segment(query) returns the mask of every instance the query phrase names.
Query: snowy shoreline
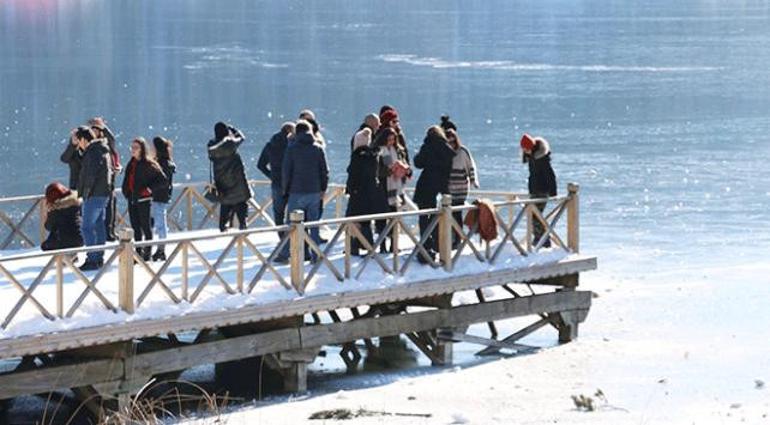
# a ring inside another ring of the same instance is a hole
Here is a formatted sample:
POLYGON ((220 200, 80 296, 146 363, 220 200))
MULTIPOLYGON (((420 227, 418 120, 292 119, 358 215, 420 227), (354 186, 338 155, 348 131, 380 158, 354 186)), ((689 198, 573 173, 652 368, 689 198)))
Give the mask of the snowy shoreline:
MULTIPOLYGON (((770 414, 770 394, 763 383, 770 381, 770 349, 764 342, 769 335, 764 325, 770 322, 770 312, 764 306, 766 287, 756 276, 770 276, 770 265, 753 264, 724 268, 702 269, 703 276, 688 278, 671 274, 657 285, 643 279, 610 277, 600 271, 586 274, 581 288, 595 291, 598 295, 577 341, 568 344, 548 347, 532 355, 480 360, 469 355, 459 356, 458 366, 437 369, 424 367, 406 371, 394 370, 381 378, 364 373, 320 385, 304 395, 274 398, 251 406, 242 406, 218 419, 227 424, 339 423, 331 421, 309 421, 310 414, 323 410, 342 408, 389 412, 431 414, 427 417, 372 416, 341 422, 359 424, 514 424, 597 424, 655 424, 768 423, 770 414), (577 411, 570 396, 582 394, 593 398, 597 409, 592 412, 577 411), (606 396, 606 403, 594 395, 598 389, 606 396)), ((543 345, 556 344, 553 332, 542 330, 523 341, 543 345)), ((181 422, 190 425, 212 424, 217 418, 210 417, 181 422)), ((477 326, 471 330, 481 335, 486 329, 477 326)))

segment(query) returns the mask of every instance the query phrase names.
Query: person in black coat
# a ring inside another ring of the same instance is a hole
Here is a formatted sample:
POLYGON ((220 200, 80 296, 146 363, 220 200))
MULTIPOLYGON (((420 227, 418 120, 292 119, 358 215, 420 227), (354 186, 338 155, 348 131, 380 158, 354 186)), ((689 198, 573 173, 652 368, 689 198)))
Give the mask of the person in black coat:
POLYGON ((70 135, 70 139, 65 150, 60 157, 61 161, 69 166, 70 173, 69 178, 69 189, 76 190, 78 186, 78 181, 80 172, 83 153, 79 146, 74 134, 75 130, 73 130, 70 135))
MULTIPOLYGON (((449 145, 442 127, 433 126, 428 129, 427 134, 418 153, 414 158, 414 166, 423 170, 417 181, 413 198, 419 209, 437 208, 437 195, 442 194, 449 194, 448 186, 452 168, 452 163, 455 153, 449 145)), ((425 247, 433 257, 438 248, 438 232, 436 227, 430 237, 426 240, 425 247)), ((432 215, 424 215, 419 217, 420 234, 424 234, 433 217, 432 215)), ((425 263, 426 259, 420 254, 418 261, 425 263)))
POLYGON ((212 164, 214 183, 219 193, 220 210, 219 229, 223 232, 227 229, 228 223, 232 224, 233 215, 237 215, 240 229, 245 229, 248 210, 247 201, 251 198, 252 193, 247 180, 243 163, 238 151, 239 146, 244 140, 243 132, 222 122, 217 122, 214 128, 215 136, 207 145, 209 158, 212 164))
MULTIPOLYGON (((385 194, 378 183, 379 155, 379 149, 371 145, 373 129, 366 125, 354 135, 352 142, 353 150, 348 168, 348 176, 346 184, 346 192, 349 196, 346 213, 346 217, 387 212, 387 207, 385 194)), ((371 225, 371 220, 358 222, 358 226, 362 234, 370 245, 374 243, 371 225)), ((360 255, 361 243, 355 237, 351 244, 351 255, 360 255)))
POLYGON ((284 224, 285 218, 286 207, 288 196, 283 193, 282 182, 282 162, 290 139, 293 137, 295 125, 293 122, 287 122, 282 125, 281 130, 273 135, 270 140, 263 148, 257 163, 257 167, 271 182, 272 203, 274 220, 275 224, 280 225, 284 224))
POLYGON ((72 191, 57 181, 48 185, 45 192, 46 210, 47 214, 44 225, 49 234, 45 241, 41 245, 42 251, 81 247, 84 243, 81 230, 81 202, 76 191, 72 191))
MULTIPOLYGON (((152 192, 152 220, 154 224, 155 233, 159 239, 165 239, 167 236, 167 208, 172 196, 173 188, 173 176, 176 171, 176 165, 173 160, 172 153, 173 144, 169 139, 158 136, 153 139, 153 144, 156 160, 166 178, 166 185, 156 187, 152 192)), ((158 245, 156 251, 152 256, 152 261, 165 261, 166 258, 164 245, 158 245)))
MULTIPOLYGON (((153 159, 148 157, 148 149, 147 142, 141 137, 133 140, 131 146, 131 158, 127 165, 121 191, 128 201, 128 208, 130 223, 134 231, 134 241, 153 240, 151 221, 151 204, 153 191, 162 190, 167 186, 168 182, 159 165, 153 159)), ((151 247, 137 248, 144 261, 150 261, 151 255, 151 247)))
MULTIPOLYGON (((551 165, 550 156, 551 152, 549 143, 543 138, 539 137, 535 138, 525 133, 522 137, 520 143, 523 153, 523 161, 527 163, 529 168, 528 189, 531 198, 546 198, 557 195, 557 186, 555 174, 551 165)), ((536 218, 533 222, 533 230, 534 244, 537 245, 544 232, 543 224, 536 218)), ((545 210, 546 202, 536 203, 536 206, 541 213, 545 210)), ((550 247, 550 240, 543 242, 543 247, 550 247)))

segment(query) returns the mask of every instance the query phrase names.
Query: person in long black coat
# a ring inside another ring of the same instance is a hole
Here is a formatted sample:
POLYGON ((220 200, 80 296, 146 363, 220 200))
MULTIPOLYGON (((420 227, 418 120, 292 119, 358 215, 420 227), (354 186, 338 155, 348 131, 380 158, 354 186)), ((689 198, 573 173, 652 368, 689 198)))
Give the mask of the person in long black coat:
POLYGON ((208 143, 208 155, 212 164, 214 183, 219 193, 220 211, 219 228, 223 233, 232 221, 233 213, 238 217, 240 229, 245 229, 248 210, 247 202, 253 195, 248 184, 243 163, 238 151, 239 146, 244 140, 243 132, 222 122, 217 122, 214 128, 215 138, 208 143))
MULTIPOLYGON (((413 198, 419 209, 437 208, 437 195, 442 194, 449 194, 448 186, 452 168, 452 163, 455 153, 448 144, 445 134, 442 128, 438 126, 433 126, 428 129, 427 134, 418 153, 414 158, 415 167, 423 170, 417 181, 413 198)), ((431 255, 435 257, 435 253, 438 248, 438 232, 436 227, 424 245, 431 255)), ((424 215, 419 218, 420 233, 424 235, 430 222, 434 217, 431 215, 424 215)), ((423 263, 428 261, 421 255, 417 259, 423 263)))
MULTIPOLYGON (((543 138, 539 137, 534 138, 526 133, 522 137, 520 143, 523 153, 523 161, 527 163, 529 168, 528 189, 531 198, 546 198, 557 195, 557 184, 554 170, 551 165, 551 151, 549 143, 543 138)), ((545 230, 542 224, 538 219, 533 220, 533 240, 535 245, 537 245, 545 230)), ((535 204, 541 213, 545 210, 546 202, 543 202, 535 204)), ((543 247, 550 247, 550 240, 543 242, 543 247)))
MULTIPOLYGON (((378 148, 371 146, 371 128, 367 127, 359 131, 354 137, 353 150, 348 168, 348 178, 346 184, 346 191, 349 195, 346 217, 387 212, 387 204, 385 194, 378 184, 378 169, 379 163, 378 148)), ((358 222, 359 228, 364 237, 370 245, 374 244, 371 224, 371 220, 358 222)), ((358 239, 354 238, 351 244, 351 255, 359 255, 361 244, 358 239)))
POLYGON ((72 191, 57 181, 47 186, 45 196, 47 214, 44 225, 49 234, 41 246, 42 251, 79 247, 83 246, 84 242, 81 230, 81 202, 76 191, 72 191))

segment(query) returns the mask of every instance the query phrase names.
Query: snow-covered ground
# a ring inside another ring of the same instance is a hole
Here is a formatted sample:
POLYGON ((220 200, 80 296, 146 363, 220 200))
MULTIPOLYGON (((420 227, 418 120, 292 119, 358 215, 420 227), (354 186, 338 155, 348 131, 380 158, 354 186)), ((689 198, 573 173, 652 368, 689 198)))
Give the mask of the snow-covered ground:
MULTIPOLYGON (((770 423, 770 347, 768 343, 770 314, 767 305, 770 264, 758 263, 658 273, 652 271, 630 279, 599 271, 582 275, 582 288, 594 290, 598 296, 576 342, 555 347, 555 331, 544 328, 524 341, 550 346, 534 354, 514 357, 479 359, 470 355, 476 347, 459 345, 457 366, 444 368, 420 367, 388 373, 368 373, 310 384, 309 394, 272 399, 214 418, 191 420, 189 424, 225 423, 230 424, 263 424, 332 423, 336 421, 307 420, 316 411, 342 408, 399 414, 425 414, 431 417, 379 415, 361 417, 339 423, 372 424, 460 424, 583 424, 695 424, 770 423), (589 412, 576 410, 571 397, 581 395, 593 398, 596 411, 589 412), (604 398, 595 395, 600 390, 604 398)), ((483 335, 485 328, 479 325, 471 330, 483 335)), ((510 323, 502 328, 512 330, 510 323)))

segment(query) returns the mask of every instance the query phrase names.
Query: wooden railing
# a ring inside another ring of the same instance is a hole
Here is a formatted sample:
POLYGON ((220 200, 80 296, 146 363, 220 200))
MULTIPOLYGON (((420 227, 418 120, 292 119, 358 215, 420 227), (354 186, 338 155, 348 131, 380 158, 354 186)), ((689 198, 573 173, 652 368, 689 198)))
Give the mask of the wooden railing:
MULTIPOLYGON (((249 218, 253 222, 262 217, 269 225, 240 231, 176 234, 164 240, 134 242, 131 229, 121 229, 120 241, 100 246, 44 252, 31 252, 0 257, 0 289, 7 284, 17 289, 21 297, 9 308, 0 308, 0 329, 7 329, 25 306, 33 311, 20 320, 39 320, 40 316, 52 321, 72 317, 82 309, 86 299, 96 298, 88 307, 132 314, 152 298, 153 303, 194 304, 221 294, 214 293, 216 288, 225 294, 254 294, 260 285, 279 284, 286 290, 302 295, 313 281, 322 275, 339 282, 362 278, 377 279, 377 274, 364 274, 368 269, 386 275, 408 276, 419 256, 427 266, 452 271, 463 258, 482 263, 496 264, 503 258, 528 256, 541 250, 549 241, 554 249, 572 252, 579 251, 578 206, 578 186, 570 183, 567 196, 531 200, 519 194, 496 192, 498 200, 492 202, 498 221, 498 239, 474 242, 478 228, 468 229, 454 219, 452 213, 458 211, 467 212, 479 208, 473 205, 451 206, 451 198, 444 196, 438 208, 351 217, 339 217, 305 223, 302 211, 290 212, 288 224, 275 227, 265 212, 270 200, 252 204, 257 211, 249 218), (73 264, 72 256, 104 250, 104 267, 95 272, 82 272, 73 264), (386 220, 386 227, 371 244, 361 233, 358 223, 371 220, 386 220), (166 246, 168 257, 164 262, 148 263, 135 250, 154 247, 161 244, 166 246), (433 229, 438 229, 438 258, 434 259, 428 252, 426 242, 433 229), (319 245, 307 233, 312 228, 322 229, 332 235, 325 245, 319 245), (288 243, 290 255, 289 264, 278 264, 273 261, 288 243), (421 216, 430 216, 428 229, 421 235, 415 224, 421 216), (542 224, 545 237, 535 242, 532 230, 536 220, 542 224), (354 239, 359 242, 366 254, 361 258, 351 255, 351 246, 354 239), (389 252, 378 252, 379 245, 389 235, 393 244, 389 252), (305 261, 305 246, 318 258, 314 263, 305 261), (542 214, 536 205, 547 201, 547 208, 542 214), (42 286, 47 286, 48 292, 36 295, 42 286), (456 247, 452 246, 453 234, 457 239, 456 247)), ((176 208, 184 201, 189 214, 194 201, 206 205, 197 185, 182 186, 172 207, 176 208)), ((344 191, 338 185, 327 192, 327 200, 335 203, 335 217, 343 214, 344 191)), ((195 224, 188 216, 187 228, 201 227, 215 214, 209 207, 195 224)))
MULTIPOLYGON (((5 230, 0 235, 0 250, 40 246, 47 233, 44 227, 45 215, 44 195, 28 195, 0 199, 0 229, 5 230)), ((204 195, 208 182, 174 184, 174 197, 167 207, 168 227, 170 232, 197 230, 217 227, 219 207, 205 199, 204 195)), ((251 227, 255 225, 274 225, 272 214, 272 200, 269 180, 252 180, 248 181, 254 192, 254 197, 249 199, 250 213, 246 223, 251 227)), ((331 212, 336 219, 344 216, 347 199, 344 185, 331 184, 324 197, 325 217, 331 212)), ((496 191, 484 191, 472 190, 469 195, 473 199, 483 197, 499 200, 514 200, 526 196, 526 194, 496 191)), ((116 189, 115 194, 118 203, 117 226, 129 227, 127 206, 121 192, 116 189)), ((407 197, 406 208, 416 210, 414 203, 407 197)), ((411 194, 414 189, 408 188, 405 193, 411 194)))

